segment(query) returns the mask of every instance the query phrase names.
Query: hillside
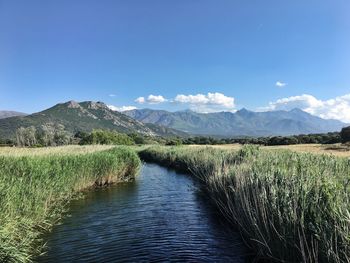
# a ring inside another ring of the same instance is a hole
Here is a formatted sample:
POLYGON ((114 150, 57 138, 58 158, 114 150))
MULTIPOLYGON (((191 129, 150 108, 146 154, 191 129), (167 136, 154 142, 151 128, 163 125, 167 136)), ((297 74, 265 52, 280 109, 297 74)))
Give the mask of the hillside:
POLYGON ((161 110, 142 109, 122 112, 126 115, 142 122, 155 124, 165 126, 193 134, 204 135, 233 136, 259 136, 282 135, 321 133, 334 131, 338 131, 347 124, 333 120, 327 120, 314 116, 299 109, 294 109, 290 111, 255 112, 244 109, 238 111, 234 113, 228 112, 206 113, 198 113, 188 110, 184 111, 172 112, 161 110))
POLYGON ((17 116, 23 116, 27 115, 27 114, 20 112, 12 111, 8 111, 2 110, 4 111, 0 111, 0 119, 12 117, 17 116))
POLYGON ((138 133, 151 136, 166 136, 183 135, 186 133, 167 128, 156 125, 144 124, 121 113, 111 110, 103 102, 93 102, 89 101, 78 103, 74 101, 70 101, 68 102, 58 104, 50 108, 40 112, 25 116, 17 116, 4 119, 0 119, 0 137, 4 139, 9 139, 14 138, 16 129, 20 127, 25 127, 32 126, 39 127, 44 124, 48 123, 63 124, 66 130, 72 133, 79 131, 84 131, 89 132, 94 129, 108 129, 128 133, 138 133))

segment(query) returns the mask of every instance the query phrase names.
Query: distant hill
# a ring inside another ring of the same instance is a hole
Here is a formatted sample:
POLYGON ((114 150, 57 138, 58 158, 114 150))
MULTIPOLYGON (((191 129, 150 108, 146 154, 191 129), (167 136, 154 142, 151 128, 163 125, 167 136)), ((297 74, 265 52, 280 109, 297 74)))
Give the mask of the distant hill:
POLYGON ((131 133, 136 132, 144 135, 155 136, 185 136, 184 132, 174 130, 174 129, 152 124, 145 124, 123 114, 119 112, 113 111, 107 107, 107 105, 101 102, 95 102, 89 101, 78 103, 74 101, 70 101, 68 102, 58 104, 50 108, 40 112, 25 116, 17 116, 4 119, 0 119, 0 137, 4 139, 9 139, 14 138, 16 129, 20 127, 25 127, 32 126, 39 127, 44 124, 51 123, 61 124, 65 126, 65 129, 73 133, 80 131, 89 132, 94 129, 106 129, 115 130, 120 132, 131 133))
POLYGON ((162 110, 140 109, 122 112, 128 116, 145 123, 151 123, 172 128, 193 134, 204 135, 231 136, 259 136, 282 135, 311 134, 309 133, 322 133, 334 131, 340 131, 346 124, 336 120, 326 120, 312 115, 296 108, 290 111, 281 111, 255 112, 244 109, 242 109, 234 113, 228 112, 206 113, 198 113, 188 110, 184 111, 172 112, 162 110))
POLYGON ((11 117, 18 116, 24 116, 28 114, 26 114, 21 112, 11 111, 0 110, 0 119, 11 117))

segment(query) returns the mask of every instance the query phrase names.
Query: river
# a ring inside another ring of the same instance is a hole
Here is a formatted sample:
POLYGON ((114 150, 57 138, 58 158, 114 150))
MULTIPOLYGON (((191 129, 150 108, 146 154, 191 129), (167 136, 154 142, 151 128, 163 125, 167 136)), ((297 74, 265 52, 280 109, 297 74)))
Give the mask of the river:
POLYGON ((63 219, 62 224, 54 227, 52 231, 45 236, 48 248, 46 254, 38 258, 37 262, 200 262, 245 262, 246 251, 238 233, 228 231, 228 229, 212 211, 209 206, 207 200, 196 191, 196 184, 190 176, 177 173, 157 165, 145 163, 142 168, 140 173, 135 182, 119 184, 108 188, 88 191, 84 199, 72 201, 69 206, 69 216, 63 219))

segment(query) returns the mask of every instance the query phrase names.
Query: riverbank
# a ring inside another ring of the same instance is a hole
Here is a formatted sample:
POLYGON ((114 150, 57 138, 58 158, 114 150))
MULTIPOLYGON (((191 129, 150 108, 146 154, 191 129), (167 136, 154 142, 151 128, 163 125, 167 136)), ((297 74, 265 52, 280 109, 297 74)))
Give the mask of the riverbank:
POLYGON ((41 252, 43 248, 43 241, 39 239, 43 232, 50 230, 52 226, 59 221, 65 209, 67 203, 74 198, 83 190, 90 187, 98 187, 124 181, 132 180, 140 167, 140 161, 137 155, 133 150, 123 147, 116 147, 108 149, 93 146, 80 148, 78 145, 73 147, 45 148, 28 150, 24 149, 14 149, 10 152, 0 154, 0 262, 30 262, 33 256, 41 252))
POLYGON ((207 147, 184 147, 153 147, 145 149, 139 153, 142 159, 154 162, 183 171, 189 172, 201 180, 209 197, 227 219, 239 228, 247 244, 256 254, 257 259, 266 259, 274 261, 291 262, 350 262, 350 223, 349 219, 350 203, 350 165, 348 159, 331 156, 292 152, 284 150, 274 151, 261 150, 253 146, 246 146, 239 150, 232 151, 207 147))

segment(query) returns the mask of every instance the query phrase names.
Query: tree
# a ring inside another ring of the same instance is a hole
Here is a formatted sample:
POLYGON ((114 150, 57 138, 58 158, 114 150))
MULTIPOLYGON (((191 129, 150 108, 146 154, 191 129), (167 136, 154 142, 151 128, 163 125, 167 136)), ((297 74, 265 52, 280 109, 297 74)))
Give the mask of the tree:
POLYGON ((65 129, 64 125, 51 123, 46 123, 42 125, 40 129, 37 133, 37 139, 40 145, 45 146, 54 146, 65 145, 69 144, 72 140, 72 138, 71 134, 67 131, 65 129))
POLYGON ((25 146, 25 128, 23 127, 21 127, 16 130, 16 142, 17 146, 25 146))
POLYGON ((179 138, 174 138, 170 139, 167 139, 165 145, 173 145, 177 146, 182 145, 182 140, 179 138))
POLYGON ((5 139, 0 137, 0 145, 14 145, 15 143, 13 140, 9 139, 5 139))
POLYGON ((28 146, 32 146, 36 145, 37 141, 36 136, 36 128, 33 126, 31 126, 26 128, 22 127, 18 128, 16 132, 16 142, 18 146, 23 146, 21 147, 28 146))
POLYGON ((125 145, 131 145, 135 144, 133 139, 126 134, 119 133, 115 131, 95 130, 94 130, 87 136, 82 139, 80 143, 83 144, 104 144, 125 145))
POLYGON ((343 143, 345 143, 350 142, 350 125, 349 127, 343 128, 341 131, 340 135, 343 143))
POLYGON ((129 137, 132 138, 136 145, 137 144, 145 144, 145 142, 146 142, 144 137, 141 135, 136 133, 133 133, 129 134, 129 137))
POLYGON ((58 124, 55 128, 55 133, 54 140, 56 145, 66 145, 70 143, 71 139, 71 137, 70 133, 66 131, 64 125, 58 124))
POLYGON ((73 140, 74 142, 81 145, 88 144, 87 141, 89 138, 89 133, 83 131, 79 131, 75 133, 73 140))
POLYGON ((38 133, 38 140, 41 145, 46 146, 55 146, 55 128, 53 124, 51 123, 46 123, 41 126, 41 130, 38 133))
POLYGON ((41 126, 38 130, 33 126, 27 127, 28 128, 21 127, 16 130, 16 144, 22 147, 29 146, 29 147, 38 145, 43 146, 49 146, 66 145, 70 143, 72 139, 72 137, 70 133, 66 131, 64 126, 60 124, 46 123, 41 126))

